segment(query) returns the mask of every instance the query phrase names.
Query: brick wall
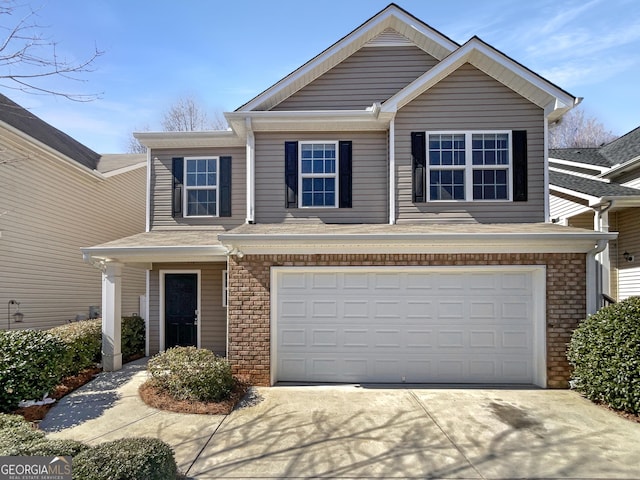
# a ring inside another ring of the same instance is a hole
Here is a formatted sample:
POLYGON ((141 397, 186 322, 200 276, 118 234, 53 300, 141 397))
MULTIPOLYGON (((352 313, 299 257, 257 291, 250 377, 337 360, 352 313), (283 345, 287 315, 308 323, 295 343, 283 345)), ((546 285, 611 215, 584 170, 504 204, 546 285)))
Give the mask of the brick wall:
POLYGON ((547 269, 547 380, 549 388, 567 388, 570 370, 566 355, 567 345, 576 326, 586 316, 585 285, 585 254, 366 254, 360 255, 344 254, 290 255, 246 255, 241 259, 232 256, 229 263, 228 356, 236 374, 248 376, 255 385, 270 385, 270 267, 275 266, 450 266, 473 265, 546 265, 547 269))

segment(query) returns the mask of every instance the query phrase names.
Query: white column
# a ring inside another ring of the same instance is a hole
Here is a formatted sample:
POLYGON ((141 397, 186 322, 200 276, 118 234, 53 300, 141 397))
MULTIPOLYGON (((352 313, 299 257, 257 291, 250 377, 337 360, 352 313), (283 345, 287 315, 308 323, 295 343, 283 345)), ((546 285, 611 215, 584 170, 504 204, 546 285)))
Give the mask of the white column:
POLYGON ((104 371, 115 371, 122 369, 121 336, 121 285, 122 269, 123 265, 119 263, 107 263, 102 275, 102 362, 104 371))

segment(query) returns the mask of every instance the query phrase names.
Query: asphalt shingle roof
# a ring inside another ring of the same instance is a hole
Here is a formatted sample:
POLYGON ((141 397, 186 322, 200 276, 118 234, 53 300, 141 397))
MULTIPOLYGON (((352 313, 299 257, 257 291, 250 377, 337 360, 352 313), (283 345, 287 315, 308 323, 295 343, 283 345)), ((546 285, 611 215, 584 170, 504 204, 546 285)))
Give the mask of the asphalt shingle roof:
POLYGON ((1 121, 39 141, 60 153, 86 167, 92 169, 96 169, 100 159, 100 155, 63 132, 57 129, 14 102, 4 95, 0 94, 0 121, 1 121))
POLYGON ((554 171, 549 171, 549 181, 551 186, 555 186, 568 189, 595 197, 634 196, 640 196, 640 189, 628 187, 615 183, 610 183, 581 176, 554 171))
POLYGON ((607 167, 612 166, 611 161, 601 154, 599 148, 570 148, 566 149, 549 149, 549 158, 553 158, 591 165, 607 167))

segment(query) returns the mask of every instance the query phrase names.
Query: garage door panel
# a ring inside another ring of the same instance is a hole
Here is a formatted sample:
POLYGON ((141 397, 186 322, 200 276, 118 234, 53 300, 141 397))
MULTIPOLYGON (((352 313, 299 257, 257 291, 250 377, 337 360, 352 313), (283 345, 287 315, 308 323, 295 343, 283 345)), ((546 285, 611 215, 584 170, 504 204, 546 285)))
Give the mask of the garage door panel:
POLYGON ((276 277, 276 356, 278 381, 359 382, 533 383, 534 360, 532 307, 533 299, 531 272, 467 272, 459 270, 452 272, 358 270, 343 268, 335 272, 318 271, 280 272, 276 277))

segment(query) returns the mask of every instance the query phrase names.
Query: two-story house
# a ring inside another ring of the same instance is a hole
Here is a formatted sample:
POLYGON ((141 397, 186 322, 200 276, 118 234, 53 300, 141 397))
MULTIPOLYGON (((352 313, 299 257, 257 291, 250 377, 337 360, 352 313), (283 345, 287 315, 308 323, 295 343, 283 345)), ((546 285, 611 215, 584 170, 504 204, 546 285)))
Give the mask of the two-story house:
POLYGON ((392 3, 340 40, 235 111, 226 113, 230 131, 136 134, 148 150, 148 232, 83 250, 86 258, 102 264, 105 287, 105 338, 112 338, 105 356, 107 368, 119 368, 118 334, 120 273, 123 264, 145 267, 148 277, 148 352, 152 354, 175 345, 197 345, 226 355, 237 374, 248 375, 254 383, 268 385, 277 382, 416 382, 536 384, 545 387, 566 387, 569 373, 565 347, 575 326, 584 319, 594 297, 594 255, 615 235, 548 224, 547 127, 575 105, 578 99, 475 37, 461 46, 392 3))

